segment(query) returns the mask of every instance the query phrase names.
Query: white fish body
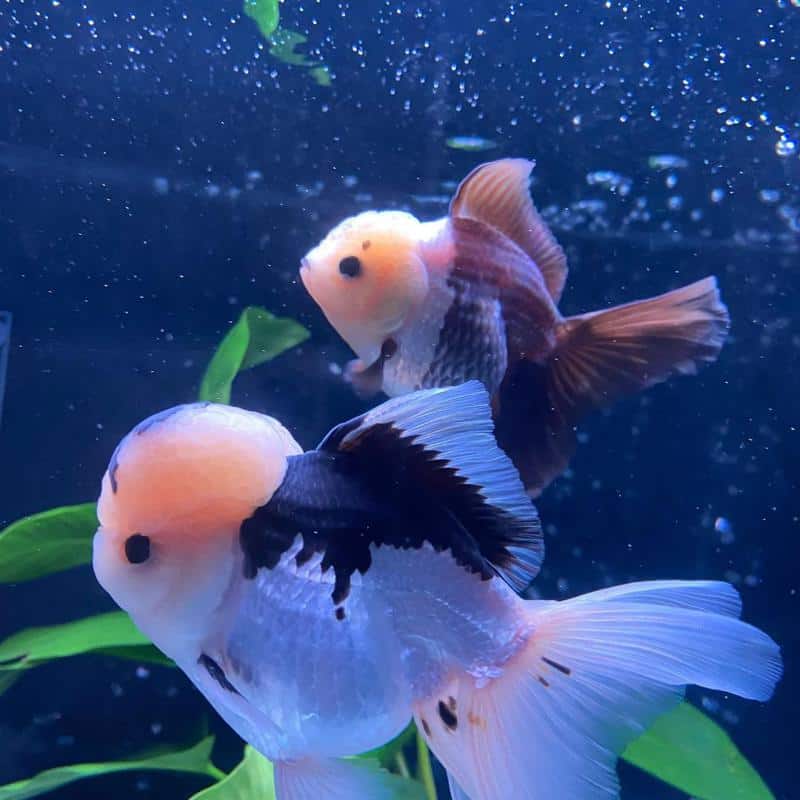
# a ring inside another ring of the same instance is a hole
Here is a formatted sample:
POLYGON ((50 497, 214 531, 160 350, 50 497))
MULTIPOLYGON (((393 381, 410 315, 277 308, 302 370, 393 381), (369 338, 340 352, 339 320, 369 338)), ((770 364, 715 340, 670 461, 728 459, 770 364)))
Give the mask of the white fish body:
POLYGON ((227 722, 275 764, 278 800, 389 798, 391 776, 339 758, 378 747, 401 730, 412 716, 446 770, 458 799, 504 800, 510 796, 596 800, 616 797, 615 759, 628 743, 680 698, 687 682, 761 700, 768 698, 781 672, 779 649, 768 636, 738 619, 741 604, 733 587, 717 582, 660 581, 616 587, 562 602, 524 600, 519 595, 539 569, 543 553, 539 520, 512 465, 494 443, 487 392, 475 383, 396 398, 331 431, 316 450, 303 453, 275 420, 220 406, 192 406, 170 412, 135 429, 117 450, 103 485, 93 562, 98 579, 151 639, 181 667, 227 722))

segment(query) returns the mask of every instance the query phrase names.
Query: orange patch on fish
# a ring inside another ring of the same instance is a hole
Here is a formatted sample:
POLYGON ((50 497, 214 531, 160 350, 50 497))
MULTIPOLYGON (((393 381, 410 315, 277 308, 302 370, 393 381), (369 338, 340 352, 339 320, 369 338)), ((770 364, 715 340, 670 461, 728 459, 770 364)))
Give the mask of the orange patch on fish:
POLYGON ((257 507, 265 502, 283 478, 287 454, 300 452, 300 448, 282 426, 265 416, 218 405, 195 405, 177 408, 152 418, 136 428, 123 440, 103 479, 98 515, 102 527, 121 538, 137 533, 190 541, 212 537, 239 525, 257 507))

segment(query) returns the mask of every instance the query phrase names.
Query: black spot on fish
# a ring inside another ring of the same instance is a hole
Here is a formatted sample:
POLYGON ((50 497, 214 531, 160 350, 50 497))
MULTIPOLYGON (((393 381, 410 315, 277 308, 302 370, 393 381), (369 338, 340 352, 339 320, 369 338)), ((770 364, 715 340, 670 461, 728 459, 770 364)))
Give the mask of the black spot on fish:
POLYGON ((381 357, 383 360, 387 360, 391 358, 396 354, 398 347, 397 343, 394 339, 390 338, 383 342, 381 350, 381 357))
POLYGON ((431 729, 428 723, 425 718, 420 718, 421 723, 425 734, 429 737, 431 737, 432 733, 431 729))
POLYGON ((228 691, 236 694, 240 694, 227 678, 223 670, 216 661, 204 653, 198 658, 198 663, 205 668, 210 676, 223 688, 228 691))
POLYGON ((368 250, 371 245, 371 241, 369 240, 364 240, 362 243, 362 250, 368 250))
POLYGON ((540 683, 545 687, 549 687, 550 685, 548 681, 543 677, 541 676, 537 676, 540 683))
POLYGON ((336 608, 335 613, 336 618, 340 621, 345 619, 346 615, 345 609, 340 606, 336 608))
POLYGON ((442 701, 440 700, 438 704, 438 712, 445 726, 452 731, 456 730, 458 723, 458 718, 452 709, 442 701))
POLYGON ((116 494, 118 490, 117 473, 119 467, 118 458, 120 450, 124 441, 124 439, 115 449, 109 463, 108 470, 109 478, 112 490, 112 493, 116 494))
MULTIPOLYGON (((149 417, 140 423, 133 429, 133 433, 137 435, 142 435, 154 426, 163 422, 186 408, 191 406, 187 404, 172 407, 164 410, 149 417)), ((199 407, 205 407, 210 404, 206 402, 195 404, 199 407)))
POLYGON ((571 675, 571 669, 544 656, 542 656, 542 661, 560 672, 566 675, 571 675))

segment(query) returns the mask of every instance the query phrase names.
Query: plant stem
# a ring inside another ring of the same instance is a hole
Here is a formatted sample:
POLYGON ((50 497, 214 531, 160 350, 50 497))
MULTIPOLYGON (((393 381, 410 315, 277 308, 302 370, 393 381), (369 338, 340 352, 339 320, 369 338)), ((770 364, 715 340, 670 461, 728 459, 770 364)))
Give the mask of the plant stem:
POLYGON ((402 751, 399 751, 395 757, 395 763, 397 767, 399 774, 404 778, 410 778, 410 772, 408 768, 407 762, 404 755, 402 751))
POLYGON ((418 731, 416 735, 417 746, 418 768, 419 777, 424 787, 427 800, 437 800, 437 794, 434 780, 429 751, 425 742, 421 734, 418 731))
POLYGON ((227 773, 221 770, 214 765, 209 763, 207 767, 207 774, 211 777, 217 782, 227 777, 227 773))

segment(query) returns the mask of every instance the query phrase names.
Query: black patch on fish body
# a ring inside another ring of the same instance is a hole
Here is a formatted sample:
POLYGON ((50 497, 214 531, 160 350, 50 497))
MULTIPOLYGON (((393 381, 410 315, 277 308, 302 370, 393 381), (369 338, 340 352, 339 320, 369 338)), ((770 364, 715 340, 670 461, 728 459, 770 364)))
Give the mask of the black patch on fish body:
POLYGON ((209 675, 225 690, 236 694, 240 694, 236 688, 231 684, 220 665, 205 653, 202 653, 197 662, 205 668, 209 675))
POLYGON ((421 382, 421 387, 435 387, 453 385, 472 379, 480 380, 492 395, 499 387, 507 368, 507 349, 505 324, 499 299, 483 294, 467 281, 451 277, 447 283, 453 294, 453 301, 447 312, 436 346, 433 359, 421 382))
POLYGON ((370 546, 388 545, 402 549, 418 549, 428 542, 437 553, 448 549, 458 564, 485 580, 498 574, 493 565, 503 564, 510 556, 504 548, 513 542, 521 524, 513 515, 488 504, 479 487, 471 484, 452 467, 436 458, 439 454, 409 440, 389 424, 375 426, 362 433, 353 452, 335 450, 347 433, 357 428, 360 418, 335 428, 316 450, 288 458, 285 479, 269 501, 241 524, 240 536, 246 578, 254 578, 259 568, 273 569, 300 534, 303 547, 294 558, 299 566, 315 554, 322 554, 321 569, 336 571, 332 600, 338 606, 348 596, 353 572, 366 573, 371 563, 370 546))
POLYGON ((473 297, 481 297, 499 301, 505 328, 508 364, 522 358, 539 361, 551 354, 556 346, 556 327, 561 317, 547 289, 541 271, 525 252, 499 230, 475 219, 453 218, 451 222, 455 253, 449 280, 469 286, 473 297))
POLYGON ((450 731, 455 731, 458 725, 458 718, 455 712, 455 703, 449 704, 449 705, 440 700, 438 703, 438 713, 444 724, 450 731))

